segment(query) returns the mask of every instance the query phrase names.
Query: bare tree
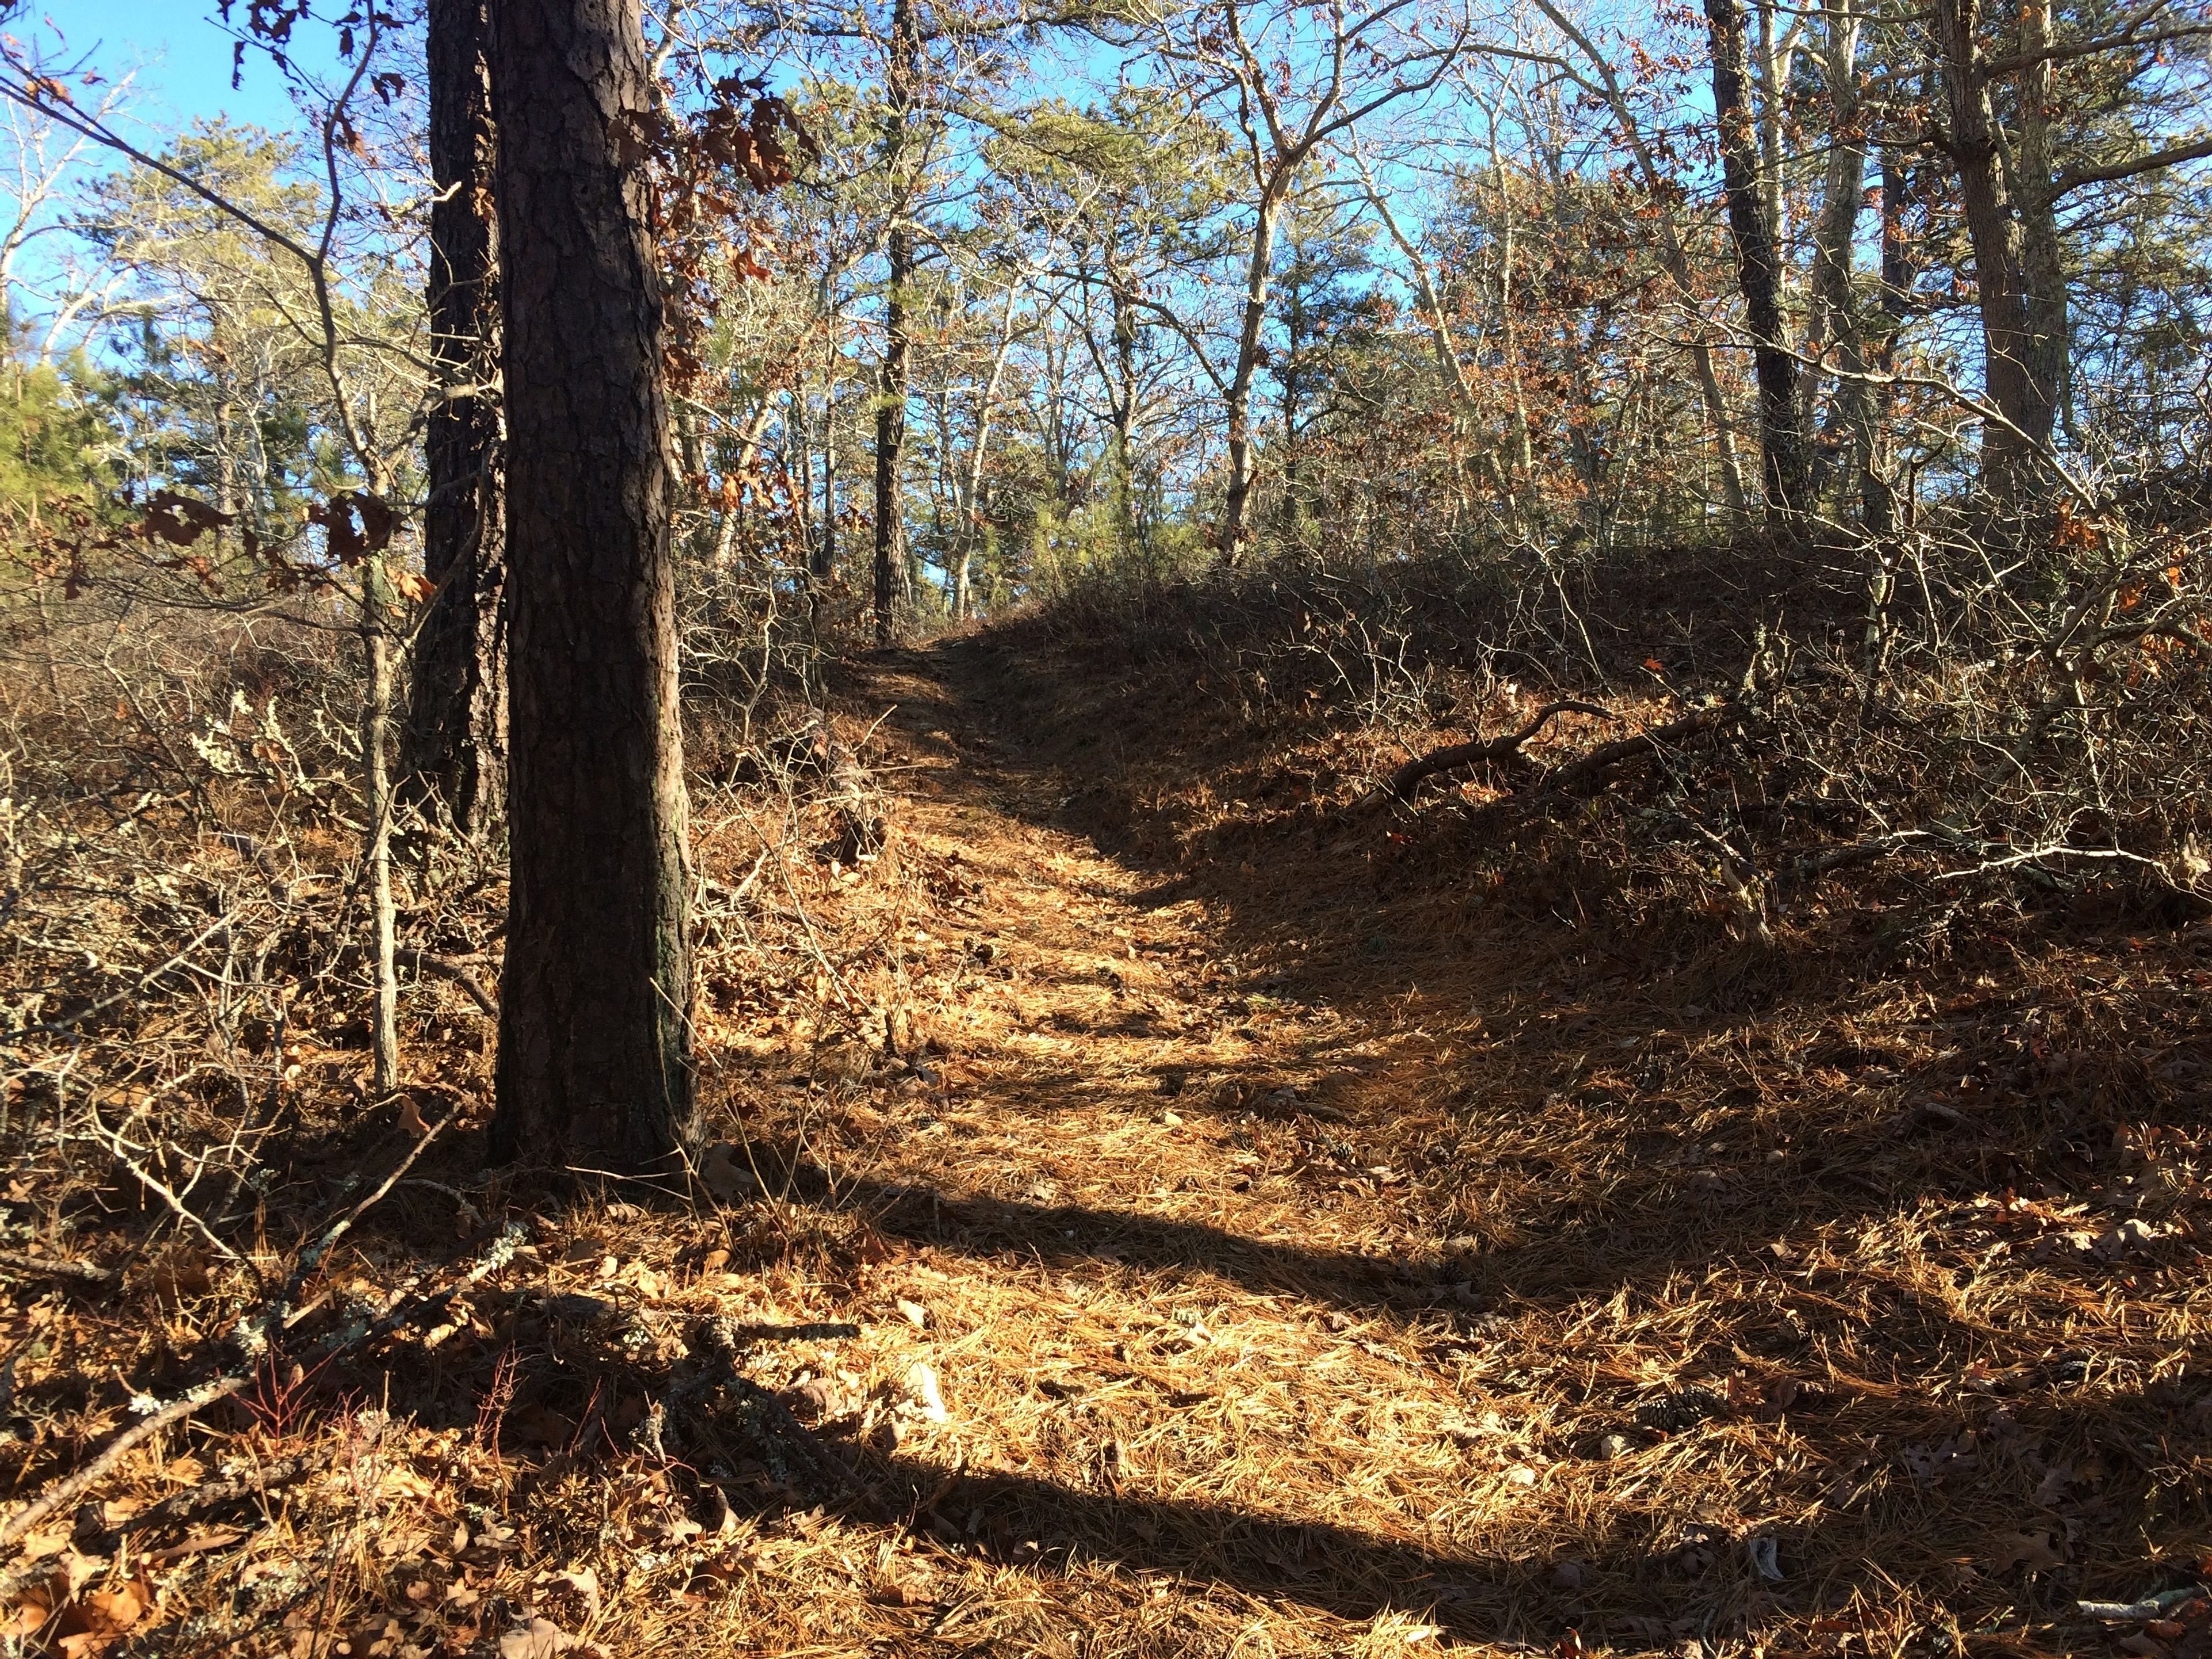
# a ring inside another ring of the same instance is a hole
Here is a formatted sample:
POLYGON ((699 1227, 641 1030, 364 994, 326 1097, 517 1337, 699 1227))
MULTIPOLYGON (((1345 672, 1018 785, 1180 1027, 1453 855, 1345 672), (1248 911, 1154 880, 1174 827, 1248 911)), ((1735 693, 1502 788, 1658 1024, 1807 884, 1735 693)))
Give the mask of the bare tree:
MULTIPOLYGON (((19 296, 37 293, 35 361, 46 364, 78 323, 96 313, 112 289, 112 273, 80 267, 65 257, 48 261, 49 280, 34 289, 23 279, 25 252, 43 239, 66 235, 70 227, 56 207, 98 141, 83 131, 59 125, 46 111, 12 100, 0 105, 0 313, 18 328, 34 325, 19 296)), ((127 76, 108 85, 87 112, 102 127, 115 119, 127 105, 131 80, 127 76)))
POLYGON ((1253 4, 1250 0, 1215 0, 1164 21, 1158 54, 1198 98, 1224 103, 1240 139, 1250 222, 1231 370, 1220 379, 1226 410, 1228 473, 1218 536, 1224 556, 1234 562, 1241 554, 1254 478, 1250 397, 1261 364, 1277 231, 1299 173, 1325 144, 1391 105, 1434 89, 1468 42, 1470 27, 1463 17, 1431 31, 1413 0, 1377 0, 1363 7, 1334 0, 1323 7, 1253 4))

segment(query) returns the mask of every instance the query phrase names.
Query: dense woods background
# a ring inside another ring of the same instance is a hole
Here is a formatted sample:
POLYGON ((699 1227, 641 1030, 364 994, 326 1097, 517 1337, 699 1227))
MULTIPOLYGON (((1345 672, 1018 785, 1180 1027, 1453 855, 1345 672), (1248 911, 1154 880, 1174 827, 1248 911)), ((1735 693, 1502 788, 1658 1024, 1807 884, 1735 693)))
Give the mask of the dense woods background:
POLYGON ((237 0, 204 22, 295 119, 157 121, 128 40, 0 0, 0 1043, 8 1640, 44 1651, 543 1652, 708 1640, 739 1651, 1395 1652, 1425 1642, 1831 1652, 2197 1651, 2208 1638, 2203 1275, 2212 473, 2212 15, 2192 3, 1707 0, 1703 9, 1419 0, 782 4, 237 0))

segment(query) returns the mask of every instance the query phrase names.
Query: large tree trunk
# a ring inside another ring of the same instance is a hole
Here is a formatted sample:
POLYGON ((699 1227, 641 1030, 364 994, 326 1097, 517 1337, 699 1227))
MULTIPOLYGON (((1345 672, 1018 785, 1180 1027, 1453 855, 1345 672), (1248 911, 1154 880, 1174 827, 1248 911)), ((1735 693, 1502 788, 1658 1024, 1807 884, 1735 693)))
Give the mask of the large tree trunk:
POLYGON ((909 598, 904 518, 903 480, 909 352, 906 303, 916 260, 906 171, 908 118, 920 76, 921 41, 913 0, 895 0, 886 94, 889 109, 885 153, 893 185, 891 218, 886 238, 885 344, 879 373, 875 428, 874 622, 878 645, 893 644, 902 627, 909 598))
POLYGON ((663 304, 647 232, 644 178, 622 157, 652 114, 638 0, 494 0, 493 84, 500 136, 497 176, 503 270, 512 639, 509 790, 512 872, 492 1144, 494 1156, 587 1170, 672 1172, 692 1126, 691 984, 686 923, 687 855, 670 532, 672 462, 663 366, 663 304))
POLYGON ((1768 518, 1788 519, 1806 506, 1809 470, 1798 406, 1796 361, 1788 347, 1780 303, 1780 273, 1774 228, 1760 186, 1759 154, 1748 100, 1746 32, 1738 0, 1706 0, 1715 100, 1729 219, 1738 252, 1739 279, 1753 339, 1768 518))
MULTIPOLYGON (((1978 0, 1936 0, 1934 16, 1949 120, 1948 149, 1960 180, 1961 204, 1972 251, 1984 351, 1984 393, 1997 418, 1984 422, 1983 485, 2001 515, 2009 516, 2029 503, 2040 490, 2044 470, 2039 459, 2055 429, 2064 304, 2046 172, 2036 177, 2027 163, 2049 157, 2031 158, 2024 144, 2015 170, 2005 167, 1978 33, 1978 0), (2032 289, 2027 264, 2031 256, 2041 269, 2032 289)), ((2023 104, 2038 108, 2047 94, 2047 75, 2031 69, 2022 81, 2023 104)), ((2034 38, 2040 11, 2032 2, 2023 8, 2022 38, 2034 38)))
POLYGON ((430 0, 428 20, 429 155, 434 185, 428 295, 432 354, 442 393, 426 425, 428 499, 423 523, 424 568, 437 589, 417 635, 400 763, 404 789, 416 799, 434 793, 463 830, 480 830, 496 812, 504 783, 506 725, 503 507, 498 401, 497 242, 492 187, 495 145, 486 49, 485 0, 430 0))

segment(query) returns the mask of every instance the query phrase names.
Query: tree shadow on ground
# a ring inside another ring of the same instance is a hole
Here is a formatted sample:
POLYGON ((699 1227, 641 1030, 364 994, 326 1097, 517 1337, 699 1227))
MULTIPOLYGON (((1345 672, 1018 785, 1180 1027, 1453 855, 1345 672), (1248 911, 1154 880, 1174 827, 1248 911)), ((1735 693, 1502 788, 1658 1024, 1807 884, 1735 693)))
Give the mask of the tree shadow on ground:
MULTIPOLYGON (((957 1562, 1053 1578, 1081 1568, 1228 1589, 1360 1620, 1401 1613, 1465 1641, 1547 1644, 1571 1627, 1589 1642, 1632 1652, 1819 1617, 1850 1602, 1854 1591, 1812 1571, 1839 1552, 1883 1547, 1886 1572, 1954 1577, 1987 1539, 1980 1520, 1941 1501, 1943 1482, 2042 1489, 2039 1510, 2015 1496, 2014 1511, 2039 1515, 2063 1565, 1990 1574, 1967 1600, 1995 1600, 2039 1624, 2069 1619, 2075 1594, 2138 1594, 2190 1581, 2194 1564, 2138 1559, 2094 1543, 2095 1530, 2178 1492, 2166 1459, 2198 1462, 2188 1449, 2210 1402, 2195 1385, 2117 1377, 2083 1399, 2019 1396, 1963 1474, 1911 1476, 1881 1460, 1860 1465, 1823 1514, 1737 1534, 1691 1522, 1617 1518, 1573 1547, 1534 1548, 1510 1559, 1468 1553, 1428 1541, 1418 1516, 1385 1516, 1385 1532, 1278 1516, 1233 1503, 1164 1498, 1143 1491, 1136 1472, 1099 1468, 1087 1486, 938 1463, 828 1427, 819 1437, 754 1405, 748 1386, 717 1382, 717 1361, 641 1356, 592 1297, 520 1294, 512 1298, 514 1331, 504 1348, 477 1347, 427 1365, 365 1356, 319 1382, 329 1398, 377 1399, 393 1414, 473 1426, 516 1463, 505 1513, 541 1516, 544 1549, 572 1547, 550 1504, 565 1477, 583 1468, 660 1469, 711 1528, 723 1504, 769 1533, 817 1528, 826 1512, 848 1528, 907 1534, 957 1562), (666 1443, 648 1446, 625 1401, 680 1401, 651 1432, 666 1443), (2139 1454, 2095 1478, 2074 1474, 2128 1438, 2139 1454)), ((1884 1430, 1938 1440, 1957 1429, 1956 1407, 1926 1399, 1890 1415, 1884 1430)), ((847 1325, 738 1327, 741 1347, 854 1334, 847 1325)), ((2201 1470, 2179 1498, 2201 1509, 2206 1495, 2201 1470)))
MULTIPOLYGON (((513 1474, 501 1513, 535 1517, 540 1551, 575 1550, 591 1540, 566 1537, 558 1496, 569 1475, 597 1470, 660 1471, 711 1530, 723 1504, 769 1531, 817 1528, 826 1512, 848 1528, 907 1534, 960 1564, 1057 1578, 1079 1568, 1221 1589, 1360 1620, 1402 1613, 1460 1638, 1490 1643, 1548 1643, 1570 1626, 1626 1651, 1662 1648, 1688 1638, 1736 1634, 1783 1605, 1761 1573, 1759 1549, 1771 1543, 1783 1563, 1802 1559, 1797 1534, 1777 1528, 1759 1546, 1706 1528, 1510 1559, 1469 1555, 1425 1541, 1418 1516, 1395 1516, 1395 1536, 1322 1521, 1291 1519, 1229 1503, 1162 1498, 1142 1491, 1136 1478, 1103 1469, 1087 1489, 1014 1473, 940 1465, 892 1449, 880 1437, 864 1442, 800 1430, 785 1414, 756 1409, 757 1389, 714 1380, 714 1362, 644 1358, 610 1324, 610 1307, 588 1296, 525 1296, 510 1298, 518 1333, 507 1345, 432 1357, 364 1356, 289 1390, 288 1408, 305 1417, 377 1401, 383 1413, 436 1426, 465 1426, 502 1455, 513 1474), (684 1401, 655 1419, 649 1446, 633 1404, 684 1401)), ((739 1326, 743 1346, 854 1335, 852 1326, 739 1326)))

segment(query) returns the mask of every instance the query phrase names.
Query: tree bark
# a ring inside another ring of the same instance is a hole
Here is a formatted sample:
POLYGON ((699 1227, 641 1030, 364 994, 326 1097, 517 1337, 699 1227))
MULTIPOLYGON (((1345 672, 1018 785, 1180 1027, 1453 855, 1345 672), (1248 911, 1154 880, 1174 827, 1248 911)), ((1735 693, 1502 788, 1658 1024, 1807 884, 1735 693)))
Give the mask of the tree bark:
POLYGON ((2024 0, 2019 8, 2019 53, 2035 60, 2021 72, 2018 82, 2021 131, 2018 159, 2022 288, 2029 332, 2026 379, 2045 405, 2032 411, 2046 442, 2055 434, 2067 409, 2070 331, 2068 283, 2057 218, 2057 172, 2052 125, 2057 112, 2056 65, 2047 55, 2051 41, 2049 0, 2024 0))
POLYGON ((663 360, 663 301, 647 228, 646 181, 628 156, 652 114, 639 0, 493 0, 492 82, 500 139, 496 173, 502 262, 511 626, 509 795, 511 877, 492 1153, 585 1170, 672 1172, 692 1130, 691 980, 685 909, 688 870, 671 539, 672 461, 663 360))
POLYGON ((875 427, 874 623, 878 646, 895 643, 903 625, 908 589, 903 488, 909 353, 906 303, 916 260, 906 175, 908 119, 920 74, 921 40, 914 0, 894 0, 887 94, 886 158, 892 185, 891 216, 886 236, 885 343, 878 378, 875 427))
POLYGON ((1767 514, 1770 520, 1789 519, 1807 505, 1808 457, 1799 416, 1796 362, 1787 344, 1780 303, 1780 274, 1774 229, 1760 186, 1760 159, 1748 100, 1746 30, 1738 0, 1706 0, 1715 100, 1728 216, 1738 252, 1739 284, 1746 302, 1757 380, 1767 514))
MULTIPOLYGON (((2057 265, 2057 234, 2047 223, 2024 231, 2021 215, 2046 222, 2051 212, 2049 172, 2033 177, 2024 153, 2016 169, 2004 167, 1985 64, 1978 39, 1978 0, 1936 0, 1934 16, 1949 128, 1948 147, 1960 181, 1960 200, 1972 252, 1984 343, 1985 396, 2000 418, 1985 422, 1982 465, 1984 487, 2000 515, 2010 516, 2030 503, 2042 487, 2041 454, 2054 432, 2057 398, 2056 363, 2063 339, 2051 337, 2054 320, 2063 329, 2063 280, 2044 270, 2039 286, 2057 291, 2032 294, 2025 263, 2031 242, 2039 264, 2057 265)), ((2038 106, 2046 91, 2032 70, 2022 81, 2022 104, 2038 106)), ((2023 6, 2022 34, 2033 33, 2039 8, 2023 6)))
POLYGON ((1862 517, 1865 527, 1879 538, 1897 528, 1898 516, 1889 434, 1898 394, 1893 380, 1897 343, 1911 310, 1912 289, 1917 276, 1913 242, 1905 220, 1912 179, 1903 153, 1893 147, 1882 151, 1881 304, 1879 326, 1867 350, 1868 366, 1881 384, 1869 389, 1869 438, 1860 459, 1862 517))
MULTIPOLYGON (((1837 450, 1847 459, 1871 453, 1873 404, 1867 381, 1863 334, 1853 292, 1854 250, 1863 203, 1868 150, 1856 83, 1856 57, 1860 26, 1850 0, 1829 0, 1822 8, 1826 30, 1824 64, 1833 136, 1829 154, 1810 277, 1812 309, 1807 355, 1820 363, 1832 347, 1838 373, 1828 438, 1813 457, 1812 499, 1824 498, 1828 479, 1838 471, 1837 450)), ((1825 374, 1817 369, 1804 374, 1801 430, 1814 431, 1825 374)))
POLYGON ((476 833, 495 816, 504 786, 506 728, 503 480, 498 402, 497 239, 492 178, 495 139, 491 113, 484 0, 429 0, 427 34, 430 159, 436 194, 431 210, 428 295, 432 356, 443 395, 431 411, 426 431, 428 496, 423 523, 424 571, 437 588, 416 637, 399 763, 404 793, 418 800, 434 793, 462 830, 476 833))

